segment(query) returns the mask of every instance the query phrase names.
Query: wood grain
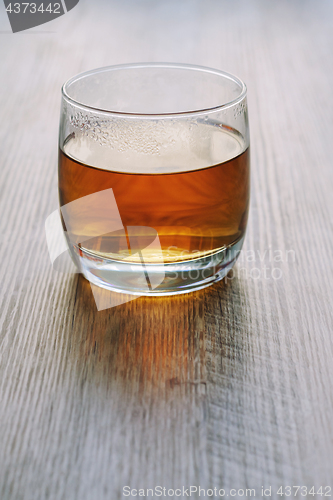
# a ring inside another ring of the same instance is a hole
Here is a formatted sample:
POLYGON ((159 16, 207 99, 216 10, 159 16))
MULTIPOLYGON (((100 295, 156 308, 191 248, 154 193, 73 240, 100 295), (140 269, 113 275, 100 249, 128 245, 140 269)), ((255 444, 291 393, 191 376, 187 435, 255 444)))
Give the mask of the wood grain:
POLYGON ((0 6, 1 95, 1 182, 0 353, 0 500, 118 500, 125 485, 135 488, 198 486, 205 488, 254 488, 259 499, 262 485, 273 487, 272 499, 279 485, 333 486, 332 246, 332 170, 333 2, 312 0, 287 2, 195 0, 169 1, 127 0, 83 1, 59 20, 25 33, 11 34, 4 7, 0 6), (241 77, 248 84, 251 128, 252 200, 249 225, 244 252, 229 279, 208 289, 180 297, 140 299, 97 313, 89 285, 82 277, 56 274, 50 266, 44 234, 44 220, 57 206, 57 136, 61 83, 78 72, 109 64, 157 60, 192 63, 224 69, 241 77))

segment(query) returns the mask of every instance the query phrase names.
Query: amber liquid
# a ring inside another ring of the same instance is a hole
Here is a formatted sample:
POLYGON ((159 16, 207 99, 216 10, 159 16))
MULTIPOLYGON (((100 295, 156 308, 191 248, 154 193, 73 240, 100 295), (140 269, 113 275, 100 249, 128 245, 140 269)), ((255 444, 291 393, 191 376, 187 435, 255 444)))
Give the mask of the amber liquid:
MULTIPOLYGON (((174 173, 137 173, 117 172, 117 165, 110 164, 107 170, 94 167, 75 160, 60 150, 59 157, 59 193, 61 206, 90 194, 112 188, 124 226, 147 226, 155 229, 159 236, 164 262, 178 262, 207 255, 237 242, 244 234, 247 222, 249 199, 249 153, 247 149, 235 157, 222 163, 208 167, 194 170, 188 164, 188 170, 174 173)), ((127 249, 125 240, 115 234, 101 234, 96 237, 96 231, 90 227, 92 238, 83 245, 88 251, 107 258, 116 258, 118 252, 120 257, 127 249), (118 244, 114 242, 118 237, 118 244)), ((144 260, 154 263, 154 256, 147 255, 144 260)), ((89 229, 82 219, 86 234, 89 229)))

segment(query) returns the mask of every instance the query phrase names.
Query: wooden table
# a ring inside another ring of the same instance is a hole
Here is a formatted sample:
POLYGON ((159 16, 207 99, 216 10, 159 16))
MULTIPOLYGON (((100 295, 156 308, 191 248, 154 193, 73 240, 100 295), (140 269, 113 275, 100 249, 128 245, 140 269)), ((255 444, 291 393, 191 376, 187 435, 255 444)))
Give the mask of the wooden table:
MULTIPOLYGON (((324 498, 308 491, 333 485, 333 444, 332 243, 333 31, 333 5, 330 1, 177 0, 82 0, 72 11, 55 21, 26 32, 11 34, 3 3, 0 8, 1 95, 1 223, 0 452, 0 500, 114 500, 125 498, 123 487, 176 489, 184 487, 223 488, 227 495, 242 498, 238 489, 255 488, 256 498, 264 498, 260 489, 272 487, 272 498, 288 498, 287 486, 308 486, 307 498, 324 498), (110 64, 156 60, 193 63, 223 69, 241 77, 248 85, 250 113, 252 162, 252 202, 245 248, 232 276, 227 280, 197 293, 170 298, 142 298, 98 313, 88 283, 78 275, 60 275, 51 269, 44 233, 44 221, 57 206, 57 138, 61 83, 78 72, 110 64)), ((197 493, 191 498, 209 498, 197 493)))

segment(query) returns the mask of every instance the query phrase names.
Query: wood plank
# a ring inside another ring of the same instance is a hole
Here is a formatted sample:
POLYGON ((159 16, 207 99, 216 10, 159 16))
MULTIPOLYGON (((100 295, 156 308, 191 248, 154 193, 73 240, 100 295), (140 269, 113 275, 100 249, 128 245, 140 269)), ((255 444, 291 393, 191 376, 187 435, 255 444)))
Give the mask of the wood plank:
POLYGON ((121 499, 123 485, 139 488, 198 486, 205 488, 254 488, 259 499, 262 485, 276 490, 281 485, 333 486, 333 445, 332 282, 332 164, 330 146, 332 131, 333 42, 331 1, 283 2, 198 0, 178 2, 134 0, 82 2, 60 19, 27 33, 10 34, 4 8, 0 5, 1 105, 2 110, 0 192, 1 233, 0 302, 0 500, 121 499), (224 69, 240 76, 248 84, 251 128, 252 198, 249 226, 244 250, 234 272, 223 282, 193 294, 166 298, 143 298, 97 313, 89 285, 82 277, 57 274, 50 267, 44 235, 44 220, 57 207, 57 137, 61 84, 75 73, 99 66, 145 60, 187 62, 224 69))

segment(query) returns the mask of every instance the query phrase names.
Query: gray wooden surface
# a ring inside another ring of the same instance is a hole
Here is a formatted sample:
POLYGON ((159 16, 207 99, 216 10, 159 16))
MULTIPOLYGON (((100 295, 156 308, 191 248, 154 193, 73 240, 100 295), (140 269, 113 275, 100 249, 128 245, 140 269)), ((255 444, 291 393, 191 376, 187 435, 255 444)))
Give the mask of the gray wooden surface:
POLYGON ((121 0, 82 0, 69 14, 33 30, 12 35, 2 2, 0 6, 1 129, 0 210, 1 237, 0 436, 0 500, 115 500, 123 498, 123 486, 138 488, 197 486, 204 488, 256 488, 256 498, 261 498, 261 487, 272 487, 272 498, 288 498, 275 494, 280 485, 333 486, 333 422, 332 265, 333 3, 327 1, 121 0), (98 313, 89 286, 82 277, 56 274, 50 266, 44 234, 44 220, 57 206, 57 138, 61 83, 78 72, 105 65, 144 61, 176 61, 221 68, 242 77, 249 87, 252 167, 252 201, 248 231, 243 255, 229 280, 194 294, 168 298, 141 299, 98 313))

